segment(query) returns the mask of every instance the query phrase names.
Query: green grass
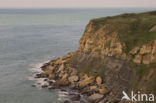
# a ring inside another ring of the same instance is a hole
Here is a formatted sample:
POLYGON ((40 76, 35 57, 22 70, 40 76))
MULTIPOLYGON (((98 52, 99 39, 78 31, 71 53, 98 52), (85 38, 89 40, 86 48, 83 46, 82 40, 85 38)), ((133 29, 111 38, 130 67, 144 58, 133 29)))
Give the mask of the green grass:
POLYGON ((125 53, 129 53, 129 51, 133 48, 137 46, 142 46, 142 45, 147 43, 155 39, 156 39, 156 32, 149 32, 150 29, 155 25, 156 25, 156 15, 155 11, 151 12, 138 14, 124 14, 112 17, 108 17, 96 19, 93 19, 92 22, 94 26, 94 30, 97 31, 101 28, 105 26, 105 29, 109 31, 107 34, 107 35, 111 35, 114 32, 118 33, 119 37, 119 40, 125 44, 126 45, 124 49, 125 53))
POLYGON ((104 70, 103 59, 99 56, 100 57, 96 57, 92 56, 94 57, 87 55, 83 55, 83 58, 85 59, 81 60, 79 58, 77 58, 81 55, 76 53, 75 54, 72 58, 71 62, 71 66, 78 69, 78 71, 84 74, 86 74, 91 75, 96 77, 97 76, 104 77, 104 70))
POLYGON ((126 45, 124 49, 125 53, 129 53, 129 51, 133 49, 133 48, 137 46, 141 46, 148 43, 153 40, 156 39, 156 32, 149 32, 151 33, 147 32, 143 32, 145 33, 141 33, 141 36, 138 32, 138 34, 131 35, 127 35, 126 37, 121 38, 121 41, 125 43, 126 45))
POLYGON ((137 76, 139 80, 143 78, 142 77, 146 76, 146 73, 147 75, 150 70, 151 69, 155 68, 156 67, 156 63, 152 63, 147 65, 145 64, 135 64, 134 62, 130 62, 131 69, 132 67, 136 72, 136 76, 137 76))
POLYGON ((143 64, 139 65, 136 69, 136 73, 140 80, 148 71, 148 69, 146 65, 143 64))
POLYGON ((85 65, 84 65, 80 68, 80 72, 90 75, 96 76, 100 76, 103 77, 104 75, 104 69, 103 65, 100 64, 104 64, 101 62, 103 62, 101 58, 102 57, 98 57, 96 58, 87 60, 85 63, 85 65))

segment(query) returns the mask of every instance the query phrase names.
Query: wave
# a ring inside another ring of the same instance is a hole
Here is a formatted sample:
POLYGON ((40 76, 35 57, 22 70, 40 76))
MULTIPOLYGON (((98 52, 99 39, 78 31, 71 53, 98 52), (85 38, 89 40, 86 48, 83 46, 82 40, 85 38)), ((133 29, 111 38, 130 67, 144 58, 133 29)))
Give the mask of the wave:
POLYGON ((32 68, 28 69, 35 74, 31 75, 33 76, 28 77, 28 80, 35 81, 35 83, 31 86, 34 86, 38 88, 38 89, 42 89, 43 86, 48 86, 49 85, 48 81, 44 80, 47 78, 35 78, 36 74, 39 74, 43 72, 42 68, 41 68, 44 64, 48 62, 49 61, 46 61, 44 62, 31 65, 32 68))
MULTIPOLYGON (((39 89, 39 90, 45 87, 47 88, 51 88, 53 86, 49 84, 51 83, 49 82, 53 82, 54 84, 55 80, 50 80, 46 78, 35 78, 37 73, 38 74, 39 74, 43 72, 42 68, 41 68, 44 64, 48 62, 49 61, 44 61, 46 62, 36 64, 31 66, 33 67, 29 69, 32 73, 33 71, 33 75, 29 77, 28 76, 28 80, 34 81, 34 84, 31 86, 36 87, 39 89)), ((60 89, 57 89, 58 94, 58 98, 57 100, 61 102, 63 102, 67 100, 67 101, 71 101, 71 97, 73 97, 70 95, 75 94, 80 94, 76 92, 71 90, 65 89, 65 91, 60 89)), ((83 98, 80 99, 83 101, 85 102, 83 103, 88 103, 84 100, 83 99, 83 98)), ((73 103, 79 103, 78 101, 74 101, 73 103)))

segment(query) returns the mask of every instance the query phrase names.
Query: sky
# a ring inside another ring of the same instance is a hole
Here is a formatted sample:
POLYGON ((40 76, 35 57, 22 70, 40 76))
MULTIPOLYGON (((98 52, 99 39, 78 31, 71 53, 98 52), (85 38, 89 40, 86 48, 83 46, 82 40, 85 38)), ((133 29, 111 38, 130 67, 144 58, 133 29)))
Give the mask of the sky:
POLYGON ((156 7, 156 0, 0 0, 0 8, 97 8, 114 7, 156 7))

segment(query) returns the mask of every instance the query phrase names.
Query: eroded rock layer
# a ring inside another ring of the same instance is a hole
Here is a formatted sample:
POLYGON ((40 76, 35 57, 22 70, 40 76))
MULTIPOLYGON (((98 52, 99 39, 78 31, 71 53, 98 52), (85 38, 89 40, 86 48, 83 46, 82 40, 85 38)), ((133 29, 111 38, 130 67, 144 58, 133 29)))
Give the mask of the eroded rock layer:
POLYGON ((91 103, 126 103, 126 101, 121 101, 122 91, 129 93, 133 90, 135 92, 139 91, 145 93, 156 93, 156 51, 156 11, 138 14, 124 14, 112 17, 108 17, 95 19, 91 20, 87 26, 85 32, 80 40, 80 44, 78 50, 70 53, 66 56, 53 60, 48 63, 43 67, 44 73, 39 76, 45 77, 56 80, 55 86, 67 86, 79 90, 83 94, 87 95, 87 100, 91 103))

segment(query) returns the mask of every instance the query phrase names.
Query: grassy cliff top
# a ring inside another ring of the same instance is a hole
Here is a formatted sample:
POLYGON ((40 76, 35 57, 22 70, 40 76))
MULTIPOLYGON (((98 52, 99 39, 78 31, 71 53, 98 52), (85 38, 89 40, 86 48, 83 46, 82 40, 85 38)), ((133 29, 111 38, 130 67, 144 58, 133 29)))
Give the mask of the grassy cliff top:
POLYGON ((133 48, 136 46, 142 46, 142 45, 147 43, 155 39, 156 39, 156 11, 151 11, 153 12, 149 12, 137 14, 133 13, 129 14, 124 14, 111 17, 107 17, 95 19, 91 20, 94 26, 94 30, 97 31, 105 25, 107 25, 107 29, 109 32, 110 36, 112 32, 117 32, 119 36, 120 41, 124 43, 126 46, 124 51, 127 53, 133 48))

